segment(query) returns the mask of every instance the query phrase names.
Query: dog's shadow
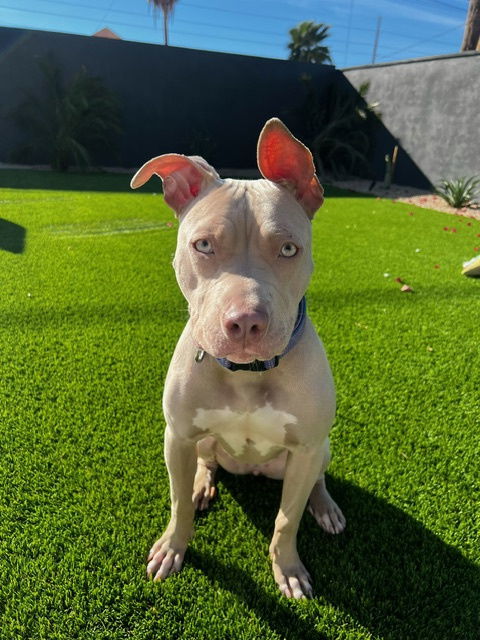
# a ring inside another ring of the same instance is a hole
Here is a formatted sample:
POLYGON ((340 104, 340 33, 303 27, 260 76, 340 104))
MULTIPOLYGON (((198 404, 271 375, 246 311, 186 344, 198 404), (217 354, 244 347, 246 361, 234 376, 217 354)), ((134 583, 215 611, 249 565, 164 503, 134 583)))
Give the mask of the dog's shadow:
MULTIPOLYGON (((328 486, 334 498, 341 506, 347 518, 347 528, 340 536, 331 536, 323 532, 309 514, 305 514, 299 531, 298 542, 299 553, 312 576, 315 592, 322 601, 344 611, 373 635, 398 640, 421 638, 472 640, 479 637, 480 569, 410 516, 383 500, 349 483, 327 476, 328 486)), ((302 608, 301 617, 285 598, 270 596, 244 570, 227 567, 212 554, 205 555, 191 550, 191 562, 213 581, 221 581, 222 585, 240 597, 282 637, 323 639, 323 635, 315 630, 319 607, 302 608)), ((281 493, 281 483, 258 477, 230 475, 219 471, 220 491, 228 491, 253 523, 268 539, 271 535, 281 493)))

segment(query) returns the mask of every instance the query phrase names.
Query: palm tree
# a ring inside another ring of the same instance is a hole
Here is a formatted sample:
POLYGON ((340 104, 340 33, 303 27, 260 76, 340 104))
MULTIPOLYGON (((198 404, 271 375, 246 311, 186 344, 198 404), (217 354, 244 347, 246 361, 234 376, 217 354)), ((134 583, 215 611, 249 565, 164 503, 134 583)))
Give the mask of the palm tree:
POLYGON ((164 32, 164 44, 168 47, 168 21, 170 16, 173 12, 174 5, 176 4, 177 0, 146 0, 153 5, 156 10, 160 8, 163 12, 164 32))
POLYGON ((320 64, 326 62, 331 64, 332 60, 330 55, 329 48, 320 44, 324 40, 328 37, 329 26, 322 23, 316 23, 312 21, 304 21, 289 31, 291 39, 291 41, 288 45, 290 52, 289 59, 293 60, 320 64))
POLYGON ((462 44, 461 51, 480 50, 480 0, 470 0, 469 4, 469 8, 465 25, 464 36, 462 44))

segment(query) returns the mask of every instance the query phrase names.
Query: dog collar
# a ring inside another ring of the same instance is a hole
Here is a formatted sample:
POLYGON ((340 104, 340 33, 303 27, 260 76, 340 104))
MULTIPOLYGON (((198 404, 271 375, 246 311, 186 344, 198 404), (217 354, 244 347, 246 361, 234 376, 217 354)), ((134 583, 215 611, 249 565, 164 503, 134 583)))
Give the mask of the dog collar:
MULTIPOLYGON (((269 360, 264 361, 258 360, 248 363, 243 364, 235 363, 225 358, 216 358, 216 361, 223 367, 232 371, 244 370, 258 372, 263 372, 277 367, 281 358, 285 356, 298 342, 304 330, 306 322, 306 300, 304 295, 299 304, 295 325, 292 334, 285 350, 280 354, 269 360)), ((204 357, 202 356, 200 360, 204 357)))

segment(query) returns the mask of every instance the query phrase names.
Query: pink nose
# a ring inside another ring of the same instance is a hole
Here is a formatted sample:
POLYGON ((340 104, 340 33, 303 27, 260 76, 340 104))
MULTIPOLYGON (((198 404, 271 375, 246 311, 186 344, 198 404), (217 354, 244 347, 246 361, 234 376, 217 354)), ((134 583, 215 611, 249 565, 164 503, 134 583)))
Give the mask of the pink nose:
POLYGON ((223 321, 224 332, 229 339, 235 341, 257 342, 265 335, 268 324, 268 317, 266 313, 262 311, 242 312, 231 310, 225 314, 223 321))

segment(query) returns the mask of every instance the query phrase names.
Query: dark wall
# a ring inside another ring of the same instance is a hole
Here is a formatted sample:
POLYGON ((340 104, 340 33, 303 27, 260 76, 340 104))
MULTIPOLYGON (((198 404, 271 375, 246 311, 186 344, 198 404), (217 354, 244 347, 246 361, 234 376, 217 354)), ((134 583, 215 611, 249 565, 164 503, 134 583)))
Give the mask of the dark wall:
POLYGON ((102 77, 109 88, 118 95, 122 109, 124 130, 119 154, 115 156, 106 149, 101 164, 137 167, 150 157, 168 152, 200 153, 218 167, 247 168, 256 166, 255 153, 258 133, 267 119, 273 116, 280 116, 298 137, 303 135, 302 123, 296 112, 304 100, 304 89, 300 77, 305 73, 309 74, 318 87, 328 87, 336 74, 334 67, 201 51, 57 33, 0 28, 0 162, 7 162, 22 136, 6 115, 20 102, 26 90, 39 92, 42 80, 37 64, 40 57, 50 53, 59 61, 67 78, 84 65, 90 74, 102 77))

